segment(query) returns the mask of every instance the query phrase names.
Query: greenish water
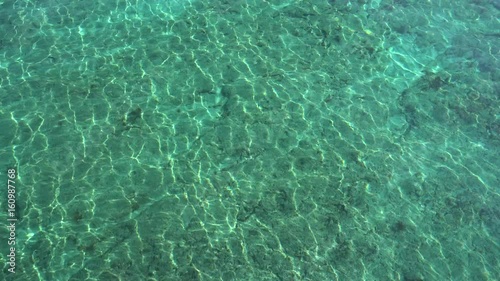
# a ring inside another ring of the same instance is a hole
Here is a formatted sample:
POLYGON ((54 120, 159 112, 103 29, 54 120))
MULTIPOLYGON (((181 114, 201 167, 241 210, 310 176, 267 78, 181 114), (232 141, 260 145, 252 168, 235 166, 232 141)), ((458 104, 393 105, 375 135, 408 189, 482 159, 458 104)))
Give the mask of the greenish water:
POLYGON ((0 220, 1 280, 455 280, 498 280, 500 273, 500 138, 499 1, 414 1, 410 0, 226 1, 133 1, 1 0, 0 5, 0 154, 2 193, 0 220), (8 272, 7 170, 16 168, 16 274, 8 272))

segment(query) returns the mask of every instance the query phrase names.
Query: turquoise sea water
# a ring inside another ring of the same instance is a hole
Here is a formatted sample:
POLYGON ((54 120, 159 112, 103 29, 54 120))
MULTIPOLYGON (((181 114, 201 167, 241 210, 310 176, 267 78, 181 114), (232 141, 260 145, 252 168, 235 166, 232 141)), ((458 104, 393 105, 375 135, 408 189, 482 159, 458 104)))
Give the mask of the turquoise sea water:
POLYGON ((407 280, 500 280, 500 67, 499 0, 458 1, 366 0, 311 1, 289 0, 182 1, 138 0, 88 1, 46 0, 1 0, 0 5, 0 159, 1 205, 0 220, 1 280, 407 280), (16 169, 16 274, 9 273, 7 182, 9 169, 16 169))

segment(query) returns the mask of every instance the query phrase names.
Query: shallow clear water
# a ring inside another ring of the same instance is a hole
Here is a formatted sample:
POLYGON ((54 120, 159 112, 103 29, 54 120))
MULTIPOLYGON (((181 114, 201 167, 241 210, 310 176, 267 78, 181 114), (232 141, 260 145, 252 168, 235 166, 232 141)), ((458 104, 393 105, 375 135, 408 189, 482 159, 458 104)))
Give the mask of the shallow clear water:
MULTIPOLYGON (((499 13, 497 1, 292 1, 156 1, 41 1, 3 0, 0 5, 0 158, 4 186, 2 210, 6 210, 8 169, 16 169, 16 274, 8 272, 9 230, 3 226, 0 231, 3 272, 6 280, 496 280, 500 274, 500 194, 499 13)), ((1 224, 9 224, 7 211, 0 213, 1 224)))

